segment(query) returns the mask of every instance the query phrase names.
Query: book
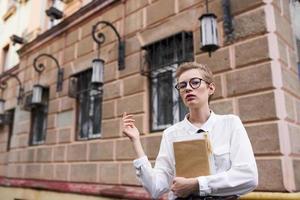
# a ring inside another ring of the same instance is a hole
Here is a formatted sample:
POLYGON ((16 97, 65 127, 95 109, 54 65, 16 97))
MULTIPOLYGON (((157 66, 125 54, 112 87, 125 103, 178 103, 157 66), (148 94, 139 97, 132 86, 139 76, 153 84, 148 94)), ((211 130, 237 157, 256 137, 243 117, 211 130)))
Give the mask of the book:
POLYGON ((191 177, 205 176, 210 175, 210 168, 209 155, 208 144, 206 139, 197 139, 199 140, 194 140, 174 142, 173 144, 175 159, 176 176, 178 177, 193 178, 191 177))

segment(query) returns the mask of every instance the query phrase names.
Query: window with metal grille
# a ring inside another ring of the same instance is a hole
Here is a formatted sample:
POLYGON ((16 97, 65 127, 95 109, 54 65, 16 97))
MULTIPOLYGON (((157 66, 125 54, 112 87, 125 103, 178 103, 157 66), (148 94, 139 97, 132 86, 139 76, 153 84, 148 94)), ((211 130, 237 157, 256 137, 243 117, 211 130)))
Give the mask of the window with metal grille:
POLYGON ((49 93, 49 89, 47 88, 43 88, 43 90, 42 103, 31 107, 31 128, 30 141, 30 145, 34 145, 43 144, 45 140, 46 136, 47 128, 48 105, 49 93))
POLYGON ((189 61, 193 61, 194 57, 193 48, 193 36, 192 32, 181 32, 177 34, 143 47, 146 53, 145 56, 147 67, 142 69, 142 74, 146 75, 150 78, 151 104, 151 131, 157 131, 162 130, 179 121, 182 120, 187 112, 187 108, 183 104, 175 87, 176 82, 175 73, 179 64, 189 61))
POLYGON ((7 151, 10 151, 11 145, 11 140, 13 133, 14 121, 14 117, 15 109, 10 109, 12 110, 7 111, 6 116, 7 114, 8 128, 8 132, 7 147, 7 151))
POLYGON ((73 80, 75 80, 76 95, 75 96, 77 100, 77 129, 76 127, 78 139, 84 139, 97 138, 101 137, 101 131, 102 97, 101 91, 98 87, 91 84, 92 68, 82 72, 78 74, 73 76, 73 80))

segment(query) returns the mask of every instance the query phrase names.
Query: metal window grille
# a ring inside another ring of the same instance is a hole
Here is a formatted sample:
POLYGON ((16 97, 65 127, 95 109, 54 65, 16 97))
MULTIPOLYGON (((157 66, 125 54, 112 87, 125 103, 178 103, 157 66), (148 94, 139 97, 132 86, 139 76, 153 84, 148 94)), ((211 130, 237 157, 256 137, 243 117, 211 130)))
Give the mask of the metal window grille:
POLYGON ((31 107, 31 128, 30 145, 34 145, 43 144, 46 138, 47 126, 48 108, 49 90, 48 88, 44 88, 43 90, 43 94, 42 98, 43 104, 37 105, 31 107))
POLYGON ((175 73, 178 66, 181 62, 193 61, 194 57, 193 46, 193 34, 190 32, 182 32, 156 42, 147 46, 143 47, 145 55, 144 59, 145 63, 141 70, 141 74, 148 76, 150 81, 151 103, 151 131, 158 131, 168 127, 173 124, 183 119, 188 110, 183 104, 175 87, 176 82, 175 73))
POLYGON ((78 139, 82 139, 97 138, 101 137, 101 129, 102 107, 102 89, 92 85, 91 82, 92 70, 90 69, 73 76, 76 78, 72 80, 76 83, 76 92, 75 96, 77 100, 77 133, 78 139))

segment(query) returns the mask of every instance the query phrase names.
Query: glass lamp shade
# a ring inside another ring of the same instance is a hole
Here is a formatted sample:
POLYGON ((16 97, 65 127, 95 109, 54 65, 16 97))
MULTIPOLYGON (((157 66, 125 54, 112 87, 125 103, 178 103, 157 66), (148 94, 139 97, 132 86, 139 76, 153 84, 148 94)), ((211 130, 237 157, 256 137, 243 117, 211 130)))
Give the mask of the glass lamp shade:
POLYGON ((0 115, 3 115, 5 112, 5 100, 4 99, 0 99, 0 115))
POLYGON ((33 88, 32 99, 31 103, 34 104, 41 104, 42 102, 42 98, 43 86, 41 85, 34 85, 33 88))
POLYGON ((207 52, 212 52, 218 49, 219 48, 218 43, 217 24, 216 20, 217 18, 215 14, 211 13, 207 13, 205 14, 204 14, 199 18, 201 26, 201 50, 207 52))
POLYGON ((103 83, 104 64, 104 60, 100 59, 94 59, 92 62, 92 78, 91 82, 94 83, 99 84, 103 83))

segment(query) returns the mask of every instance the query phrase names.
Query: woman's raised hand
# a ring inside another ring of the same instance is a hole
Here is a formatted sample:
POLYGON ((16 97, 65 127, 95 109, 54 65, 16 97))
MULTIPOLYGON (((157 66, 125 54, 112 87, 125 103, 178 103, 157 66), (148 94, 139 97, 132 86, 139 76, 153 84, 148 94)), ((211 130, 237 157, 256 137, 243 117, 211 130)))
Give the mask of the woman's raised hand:
POLYGON ((138 130, 134 124, 135 120, 133 119, 133 115, 127 115, 125 111, 123 114, 122 123, 123 121, 123 128, 122 132, 132 141, 139 140, 140 134, 138 130))

